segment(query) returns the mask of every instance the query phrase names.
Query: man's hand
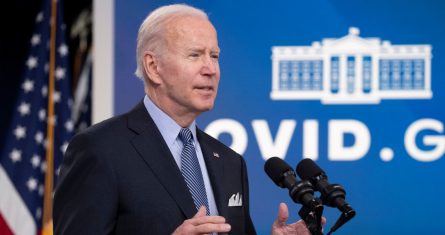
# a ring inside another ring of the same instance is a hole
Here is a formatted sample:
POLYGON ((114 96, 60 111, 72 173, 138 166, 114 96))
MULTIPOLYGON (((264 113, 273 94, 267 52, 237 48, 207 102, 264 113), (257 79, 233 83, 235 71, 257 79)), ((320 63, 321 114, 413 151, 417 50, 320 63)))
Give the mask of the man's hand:
POLYGON ((196 235, 200 234, 221 233, 226 233, 231 230, 231 226, 225 222, 225 218, 221 216, 206 216, 206 209, 203 205, 198 211, 193 218, 186 220, 174 231, 173 235, 196 235))
MULTIPOLYGON (((274 235, 285 235, 289 234, 298 235, 311 235, 311 234, 303 220, 300 220, 295 223, 291 224, 286 224, 287 221, 289 216, 288 208, 286 204, 284 203, 280 203, 279 207, 278 216, 272 226, 272 230, 271 234, 274 235)), ((324 218, 322 218, 322 219, 322 224, 326 223, 324 218)))

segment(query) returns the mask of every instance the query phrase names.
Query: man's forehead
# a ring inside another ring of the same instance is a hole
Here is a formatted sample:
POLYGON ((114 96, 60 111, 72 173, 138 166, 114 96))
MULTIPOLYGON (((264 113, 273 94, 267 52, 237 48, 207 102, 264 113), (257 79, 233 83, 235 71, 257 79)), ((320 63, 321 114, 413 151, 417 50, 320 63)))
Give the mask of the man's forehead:
POLYGON ((203 17, 195 16, 179 16, 167 22, 169 23, 165 25, 165 33, 164 38, 168 44, 182 44, 186 43, 189 47, 199 47, 205 45, 199 45, 205 42, 205 44, 213 41, 202 40, 201 35, 206 39, 214 37, 216 44, 214 50, 219 50, 217 40, 217 35, 215 29, 209 20, 203 17))
POLYGON ((166 27, 166 31, 168 34, 168 36, 181 36, 182 34, 186 34, 192 31, 197 31, 195 30, 200 29, 207 28, 212 30, 210 31, 216 31, 213 25, 209 20, 205 18, 200 16, 180 15, 178 16, 173 16, 168 22, 165 26, 166 27))

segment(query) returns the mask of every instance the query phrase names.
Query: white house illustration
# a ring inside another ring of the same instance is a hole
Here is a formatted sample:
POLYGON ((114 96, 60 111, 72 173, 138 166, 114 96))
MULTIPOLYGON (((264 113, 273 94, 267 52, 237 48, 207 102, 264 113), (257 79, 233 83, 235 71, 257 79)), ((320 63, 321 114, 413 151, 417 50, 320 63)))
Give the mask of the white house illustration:
POLYGON ((271 100, 319 100, 326 104, 374 104, 379 103, 381 99, 432 99, 431 82, 431 45, 393 45, 388 41, 382 41, 378 38, 363 38, 359 36, 359 28, 350 27, 348 35, 338 39, 324 39, 320 42, 313 42, 311 46, 272 46, 272 83, 271 100))

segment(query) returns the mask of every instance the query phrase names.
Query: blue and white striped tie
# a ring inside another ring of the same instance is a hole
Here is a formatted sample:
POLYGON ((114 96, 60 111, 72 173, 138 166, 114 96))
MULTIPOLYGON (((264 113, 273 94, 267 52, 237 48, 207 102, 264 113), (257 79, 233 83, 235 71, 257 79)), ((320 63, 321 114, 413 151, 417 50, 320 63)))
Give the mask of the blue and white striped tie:
POLYGON ((209 209, 205 186, 202 175, 201 170, 197 157, 192 134, 188 128, 182 128, 179 134, 179 137, 183 144, 183 149, 181 155, 181 172, 183 176, 192 195, 196 208, 198 209, 202 206, 206 206, 206 214, 209 215, 209 209))

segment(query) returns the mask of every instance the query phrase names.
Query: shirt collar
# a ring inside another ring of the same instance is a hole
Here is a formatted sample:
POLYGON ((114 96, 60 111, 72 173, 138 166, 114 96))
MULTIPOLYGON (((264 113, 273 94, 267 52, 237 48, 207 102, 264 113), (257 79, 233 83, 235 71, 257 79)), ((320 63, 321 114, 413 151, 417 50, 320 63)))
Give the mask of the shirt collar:
MULTIPOLYGON (((172 146, 176 140, 182 127, 180 126, 169 116, 154 104, 146 94, 143 101, 144 105, 155 123, 168 146, 172 146)), ((195 119, 188 128, 192 133, 195 142, 197 141, 196 134, 196 124, 195 119)))

